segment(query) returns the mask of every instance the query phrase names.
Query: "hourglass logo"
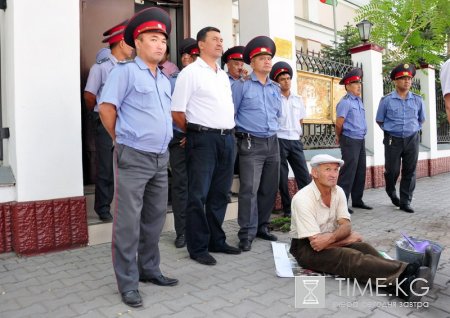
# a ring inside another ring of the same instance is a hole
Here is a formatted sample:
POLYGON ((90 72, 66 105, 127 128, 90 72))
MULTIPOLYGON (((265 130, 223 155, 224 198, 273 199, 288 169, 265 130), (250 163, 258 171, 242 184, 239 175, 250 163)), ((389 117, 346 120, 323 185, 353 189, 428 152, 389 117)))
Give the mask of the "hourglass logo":
POLYGON ((325 308, 325 276, 295 276, 295 308, 325 308))

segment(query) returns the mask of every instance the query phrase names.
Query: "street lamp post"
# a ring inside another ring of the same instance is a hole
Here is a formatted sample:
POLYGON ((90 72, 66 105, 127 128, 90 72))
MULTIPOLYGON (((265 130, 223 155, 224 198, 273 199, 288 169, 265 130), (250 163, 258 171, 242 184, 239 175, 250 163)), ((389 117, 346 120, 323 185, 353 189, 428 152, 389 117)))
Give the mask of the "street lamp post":
POLYGON ((366 20, 363 20, 357 24, 356 25, 357 29, 358 27, 359 34, 361 41, 365 43, 369 40, 370 36, 371 29, 373 25, 370 21, 366 20))

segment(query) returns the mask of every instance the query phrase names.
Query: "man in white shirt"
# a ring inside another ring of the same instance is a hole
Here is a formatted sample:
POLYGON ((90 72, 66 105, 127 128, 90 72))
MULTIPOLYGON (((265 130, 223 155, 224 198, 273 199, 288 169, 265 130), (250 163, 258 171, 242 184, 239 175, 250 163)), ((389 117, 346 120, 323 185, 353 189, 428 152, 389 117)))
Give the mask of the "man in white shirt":
POLYGON ((234 108, 232 99, 230 83, 226 72, 221 69, 216 60, 221 57, 223 49, 222 38, 218 29, 213 27, 206 27, 198 32, 197 39, 200 51, 200 55, 195 62, 189 65, 181 71, 178 77, 172 97, 172 114, 174 122, 178 127, 187 132, 186 154, 187 158, 188 186, 188 201, 186 213, 186 238, 187 248, 191 258, 204 265, 216 265, 216 260, 208 252, 219 252, 229 254, 239 254, 240 250, 227 244, 225 235, 222 226, 228 202, 227 195, 231 185, 233 173, 233 154, 234 140, 232 133, 234 126, 234 108))
POLYGON ((291 66, 285 62, 277 62, 272 68, 270 75, 271 80, 275 81, 280 85, 282 105, 282 116, 278 119, 279 125, 279 129, 277 133, 280 152, 280 172, 279 189, 283 207, 284 217, 291 217, 291 198, 289 192, 288 184, 289 164, 293 170, 298 189, 303 188, 311 182, 311 179, 303 151, 303 145, 300 139, 302 132, 302 127, 303 119, 306 115, 306 111, 301 97, 291 93, 291 83, 293 72, 291 66))
POLYGON ((352 231, 346 196, 342 188, 336 185, 339 174, 339 168, 343 166, 344 161, 328 155, 315 155, 310 162, 313 181, 297 193, 292 200, 292 213, 290 234, 292 238, 290 252, 302 267, 317 271, 338 275, 342 277, 355 279, 359 284, 368 282, 385 286, 390 286, 387 291, 411 302, 417 302, 429 289, 431 281, 431 275, 430 268, 416 263, 410 264, 395 260, 384 259, 376 249, 369 244, 362 241, 362 236, 358 233, 352 231))
POLYGON ((447 119, 450 124, 450 60, 449 58, 443 65, 440 72, 440 76, 442 91, 444 97, 445 107, 447 115, 447 119))

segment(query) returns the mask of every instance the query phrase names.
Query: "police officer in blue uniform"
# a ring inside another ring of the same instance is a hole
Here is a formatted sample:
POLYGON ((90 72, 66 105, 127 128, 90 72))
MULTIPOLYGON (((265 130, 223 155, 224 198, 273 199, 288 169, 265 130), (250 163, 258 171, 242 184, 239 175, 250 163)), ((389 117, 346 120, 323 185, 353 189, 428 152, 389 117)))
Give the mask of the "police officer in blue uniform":
POLYGON ((124 30, 128 19, 103 32, 103 36, 108 36, 101 42, 109 44, 110 49, 102 48, 104 57, 99 56, 96 64, 91 67, 84 93, 85 104, 90 111, 93 111, 93 116, 95 132, 95 138, 97 170, 95 189, 95 198, 94 209, 102 221, 112 221, 112 216, 110 212, 110 207, 114 194, 113 156, 111 151, 112 145, 112 141, 110 136, 101 123, 98 113, 98 107, 97 102, 100 97, 104 84, 112 68, 120 61, 131 58, 133 52, 133 48, 125 43, 123 36, 124 30))
POLYGON ((158 67, 166 49, 168 35, 171 29, 170 18, 164 10, 154 7, 136 13, 129 21, 124 33, 125 42, 136 49, 137 56, 133 61, 119 64, 111 72, 105 84, 100 101, 100 114, 103 124, 115 143, 116 175, 116 210, 114 216, 112 243, 112 258, 119 291, 125 304, 134 307, 142 307, 142 299, 138 290, 139 281, 152 283, 162 286, 172 286, 177 284, 178 280, 163 276, 160 269, 160 254, 158 244, 166 215, 168 188, 167 167, 169 159, 168 144, 172 137, 172 119, 170 115, 171 90, 169 80, 158 67))
POLYGON ((238 221, 240 228, 238 235, 240 240, 239 247, 242 251, 250 251, 252 242, 256 236, 265 240, 276 241, 277 237, 269 232, 268 228, 269 220, 275 200, 278 187, 280 158, 277 135, 278 127, 278 118, 281 114, 281 98, 279 86, 270 80, 269 75, 272 68, 272 58, 275 54, 276 49, 275 44, 271 39, 265 36, 260 36, 253 39, 246 45, 243 56, 245 63, 250 64, 253 70, 248 79, 235 82, 232 87, 233 98, 235 113, 237 145, 239 157, 240 179, 238 214, 238 221))
MULTIPOLYGON (((188 177, 186 167, 186 151, 185 147, 186 139, 186 134, 178 127, 173 123, 173 138, 169 144, 170 158, 170 166, 172 175, 171 184, 171 191, 172 207, 174 218, 174 225, 176 234, 176 238, 174 242, 176 248, 181 248, 186 245, 185 230, 185 214, 187 205, 188 193, 188 177)), ((195 61, 198 55, 200 54, 197 42, 194 38, 187 38, 180 42, 179 49, 183 68, 195 61)), ((177 72, 171 75, 170 80, 173 92, 179 72, 177 72)))
MULTIPOLYGON (((344 85, 347 93, 339 102, 336 107, 336 139, 340 147, 344 165, 339 172, 338 184, 344 191, 348 200, 351 194, 352 200, 352 207, 371 210, 372 208, 364 203, 362 199, 365 186, 366 166, 365 136, 367 132, 367 126, 364 106, 362 102, 361 95, 362 79, 363 73, 360 68, 355 68, 347 73, 338 84, 344 85)), ((353 213, 353 209, 348 208, 349 213, 353 213)))
POLYGON ((410 213, 415 212, 410 205, 415 187, 416 181, 416 168, 418 159, 419 147, 419 132, 425 119, 425 113, 423 100, 421 96, 414 93, 410 92, 411 84, 416 72, 414 65, 404 64, 400 64, 391 71, 390 77, 394 82, 395 86, 395 90, 381 99, 377 113, 376 120, 379 125, 384 132, 384 137, 383 142, 385 150, 385 189, 393 204, 400 207, 401 210, 410 213), (397 195, 396 188, 396 183, 400 174, 400 168, 401 166, 400 199, 397 195))
POLYGON ((305 107, 300 96, 296 95, 291 92, 291 83, 293 72, 291 67, 288 63, 280 61, 274 64, 270 75, 270 79, 277 82, 280 86, 282 105, 282 115, 279 119, 279 129, 277 133, 280 151, 280 172, 279 189, 285 218, 291 216, 291 198, 288 185, 289 165, 290 165, 294 174, 298 189, 301 189, 310 183, 311 179, 304 154, 303 149, 303 144, 301 140, 303 119, 306 115, 305 107))
POLYGON ((222 56, 222 63, 227 65, 227 73, 229 77, 231 85, 236 81, 247 75, 247 71, 244 69, 243 54, 245 47, 243 46, 235 46, 228 49, 222 56))

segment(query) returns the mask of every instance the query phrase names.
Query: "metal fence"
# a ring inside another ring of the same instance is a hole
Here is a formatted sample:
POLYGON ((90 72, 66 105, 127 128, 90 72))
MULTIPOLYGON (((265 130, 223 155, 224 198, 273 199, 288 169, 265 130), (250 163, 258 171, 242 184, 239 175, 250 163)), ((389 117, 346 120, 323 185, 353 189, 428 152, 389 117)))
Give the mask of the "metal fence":
MULTIPOLYGON (((436 80, 436 118, 437 140, 438 144, 450 143, 450 126, 447 120, 447 115, 446 115, 444 99, 442 93, 442 89, 440 81, 436 80)), ((439 78, 439 72, 436 72, 436 79, 440 79, 439 78)))
MULTIPOLYGON (((359 64, 354 65, 350 59, 333 60, 325 58, 321 53, 307 50, 305 51, 301 50, 296 52, 297 64, 297 70, 302 71, 341 78, 350 70, 356 67, 363 67, 359 64)), ((335 141, 335 128, 334 124, 311 124, 303 124, 303 132, 302 141, 305 149, 333 148, 338 147, 335 141)))

